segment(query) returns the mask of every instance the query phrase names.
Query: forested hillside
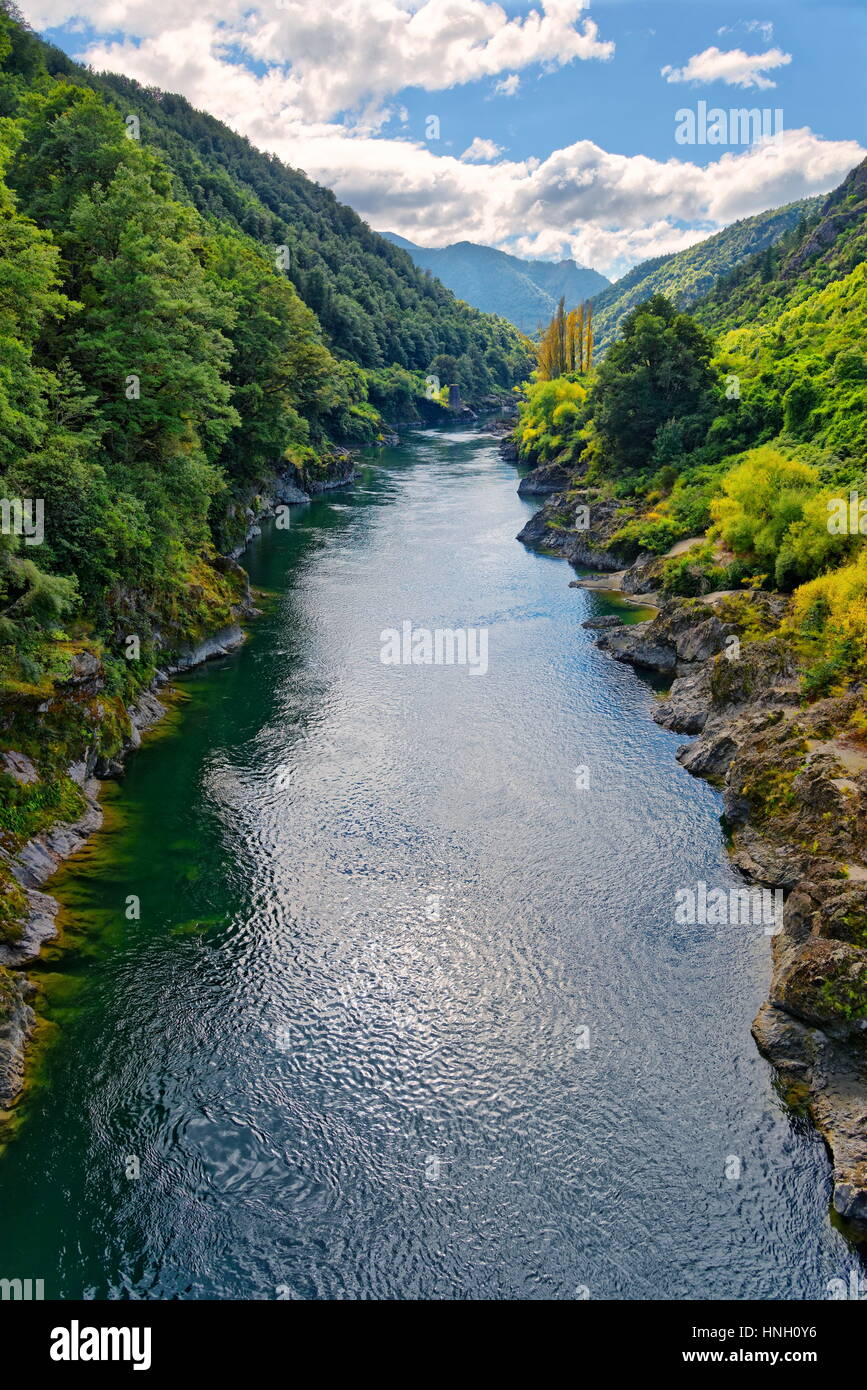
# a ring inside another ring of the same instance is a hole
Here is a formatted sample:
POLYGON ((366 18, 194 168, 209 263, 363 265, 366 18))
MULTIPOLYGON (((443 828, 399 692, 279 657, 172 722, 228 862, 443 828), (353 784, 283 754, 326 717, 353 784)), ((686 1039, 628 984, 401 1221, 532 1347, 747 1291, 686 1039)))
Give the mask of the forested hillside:
POLYGON ((294 466, 304 478, 326 470, 336 447, 375 441, 385 416, 411 418, 420 402, 427 411, 426 373, 459 385, 467 399, 507 390, 527 373, 526 344, 512 327, 461 304, 326 192, 178 99, 85 72, 28 32, 9 9, 0 10, 0 333, 0 491, 8 509, 39 499, 45 535, 26 536, 27 519, 10 511, 0 536, 0 672, 6 693, 35 699, 69 668, 85 630, 117 674, 119 691, 145 679, 160 652, 227 620, 237 587, 213 554, 244 537, 244 510, 263 481, 294 466), (142 658, 130 664, 121 647, 128 632, 140 639, 142 658))
POLYGON ((686 250, 643 262, 593 298, 597 344, 603 351, 616 335, 625 316, 639 303, 658 293, 664 294, 679 308, 689 308, 713 291, 717 281, 742 263, 771 247, 789 232, 801 236, 811 219, 816 218, 823 201, 819 198, 811 198, 742 220, 686 250))
MULTIPOLYGON (((394 366, 426 374, 438 355, 455 360, 439 364, 438 374, 459 385, 466 399, 477 400, 490 391, 510 387, 526 369, 526 348, 510 324, 497 322, 456 301, 454 294, 416 268, 411 258, 370 229, 352 209, 339 203, 332 192, 259 150, 208 114, 196 110, 182 97, 148 90, 116 73, 86 78, 125 117, 131 113, 139 118, 142 142, 161 152, 182 190, 205 218, 216 218, 270 248, 283 245, 288 251, 286 273, 304 302, 315 312, 331 350, 370 370, 373 398, 388 405, 388 370, 394 366)), ((78 81, 80 71, 55 49, 50 58, 67 77, 71 66, 78 81)))
POLYGON ((564 299, 568 311, 603 289, 609 282, 599 272, 579 265, 570 259, 554 262, 525 260, 494 248, 464 241, 442 248, 423 248, 387 232, 388 239, 408 252, 417 266, 435 276, 460 298, 484 311, 502 316, 529 334, 535 334, 541 324, 551 318, 560 299, 564 299))
POLYGON ((720 278, 713 290, 695 308, 696 318, 716 330, 753 321, 771 322, 780 312, 848 274, 867 257, 867 160, 852 170, 841 186, 822 199, 807 220, 790 228, 776 242, 742 261, 736 268, 720 278))

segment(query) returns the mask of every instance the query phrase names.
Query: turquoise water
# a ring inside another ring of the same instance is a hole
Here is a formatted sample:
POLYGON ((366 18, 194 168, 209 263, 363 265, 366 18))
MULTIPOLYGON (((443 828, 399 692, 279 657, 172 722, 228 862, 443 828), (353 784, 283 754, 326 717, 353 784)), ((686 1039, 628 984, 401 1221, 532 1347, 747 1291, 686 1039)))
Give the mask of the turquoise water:
POLYGON ((173 725, 132 757, 102 835, 59 879, 68 932, 39 970, 48 1022, 19 1132, 0 1162, 0 1276, 45 1278, 47 1297, 222 1298, 825 1298, 828 1279, 846 1277, 854 1256, 828 1219, 829 1164, 817 1135, 784 1108, 748 1029, 769 982, 768 938, 749 928, 674 924, 676 887, 734 882, 722 844, 719 797, 674 761, 679 739, 652 723, 650 685, 597 650, 580 621, 611 607, 602 596, 570 589, 564 562, 528 552, 513 538, 534 507, 516 497, 516 476, 484 434, 421 432, 365 468, 358 486, 294 511, 287 532, 269 525, 245 557, 254 581, 270 595, 244 649, 191 675, 173 725), (425 628, 487 628, 488 674, 474 677, 466 666, 384 666, 380 633, 407 620, 425 628), (126 917, 129 898, 140 899, 140 919, 126 917))

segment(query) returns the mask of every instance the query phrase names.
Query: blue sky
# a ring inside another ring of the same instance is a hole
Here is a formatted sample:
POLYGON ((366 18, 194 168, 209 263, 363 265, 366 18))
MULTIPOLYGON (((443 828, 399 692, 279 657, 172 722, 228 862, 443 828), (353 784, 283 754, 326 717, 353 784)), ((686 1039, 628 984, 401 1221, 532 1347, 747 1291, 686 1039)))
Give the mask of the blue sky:
POLYGON ((178 92, 330 186, 379 229, 391 229, 427 246, 466 238, 545 258, 570 254, 612 276, 647 256, 678 249, 739 217, 835 186, 867 149, 867 112, 863 98, 867 37, 867 6, 860 0, 810 0, 738 5, 707 0, 544 0, 499 5, 490 0, 334 0, 326 7, 303 0, 200 0, 194 12, 166 0, 24 0, 32 24, 72 55, 178 92), (680 144, 675 139, 677 110, 709 107, 782 109, 784 129, 760 144, 680 144))

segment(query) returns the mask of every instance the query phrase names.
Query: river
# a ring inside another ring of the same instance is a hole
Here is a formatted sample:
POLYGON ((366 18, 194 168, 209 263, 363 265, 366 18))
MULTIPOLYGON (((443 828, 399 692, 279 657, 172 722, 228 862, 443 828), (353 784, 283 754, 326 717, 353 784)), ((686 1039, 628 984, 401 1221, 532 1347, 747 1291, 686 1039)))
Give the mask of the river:
POLYGON ((612 600, 568 587, 568 565, 525 550, 514 537, 535 506, 516 497, 516 475, 484 433, 422 431, 365 465, 356 487, 294 510, 288 530, 268 523, 244 559, 268 599, 245 647, 183 680, 183 701, 107 795, 107 827, 52 885, 64 905, 64 934, 37 968, 45 1020, 17 1134, 0 1160, 0 1275, 44 1279, 47 1298, 508 1299, 825 1299, 827 1280, 847 1277, 854 1258, 828 1217, 830 1166, 816 1133, 784 1107, 749 1030, 769 980, 769 943, 761 928, 675 924, 676 888, 735 883, 723 846, 718 795, 675 763, 680 738, 653 724, 651 685, 598 651, 581 620, 612 609, 612 600), (462 665, 383 665, 382 629, 415 626, 488 630, 487 673, 462 665))

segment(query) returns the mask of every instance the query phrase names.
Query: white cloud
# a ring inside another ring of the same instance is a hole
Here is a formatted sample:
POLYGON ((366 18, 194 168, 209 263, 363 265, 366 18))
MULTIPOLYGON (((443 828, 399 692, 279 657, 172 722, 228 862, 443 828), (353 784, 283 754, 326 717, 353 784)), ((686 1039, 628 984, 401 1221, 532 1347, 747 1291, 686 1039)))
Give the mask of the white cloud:
POLYGON ((717 29, 717 36, 722 36, 728 33, 733 33, 740 28, 752 33, 758 33, 764 42, 769 42, 773 39, 774 27, 773 22, 761 20, 745 20, 732 25, 724 25, 717 29))
POLYGON ((722 50, 716 47, 710 47, 699 54, 693 55, 684 67, 678 68, 668 65, 661 69, 661 74, 669 83, 688 82, 697 83, 719 81, 743 88, 753 88, 766 89, 775 87, 777 83, 764 75, 768 71, 791 63, 791 56, 776 47, 763 54, 751 55, 740 49, 722 50))
POLYGON ((494 92, 507 97, 512 97, 517 95, 521 85, 520 76, 516 73, 512 73, 496 83, 494 87, 494 92))
POLYGON ((476 136, 469 147, 460 156, 461 160, 472 162, 491 162, 505 151, 492 140, 476 136))
POLYGON ((769 21, 753 20, 745 21, 745 28, 750 32, 755 32, 759 33, 764 42, 769 42, 773 39, 774 27, 773 22, 769 21))
MULTIPOLYGON (((326 4, 311 4, 309 0, 254 0, 255 8, 243 0, 200 0, 188 21, 175 0, 33 0, 27 7, 29 20, 38 28, 61 24, 74 17, 89 20, 98 31, 133 35, 157 51, 172 31, 198 28, 211 34, 214 45, 232 49, 275 69, 293 106, 309 120, 326 120, 412 86, 433 92, 541 64, 564 66, 576 60, 610 60, 615 44, 599 38, 597 25, 585 14, 588 0, 545 0, 522 16, 509 16, 496 0, 331 0, 326 4)), ((107 50, 96 44, 97 53, 130 47, 130 40, 107 50)))

